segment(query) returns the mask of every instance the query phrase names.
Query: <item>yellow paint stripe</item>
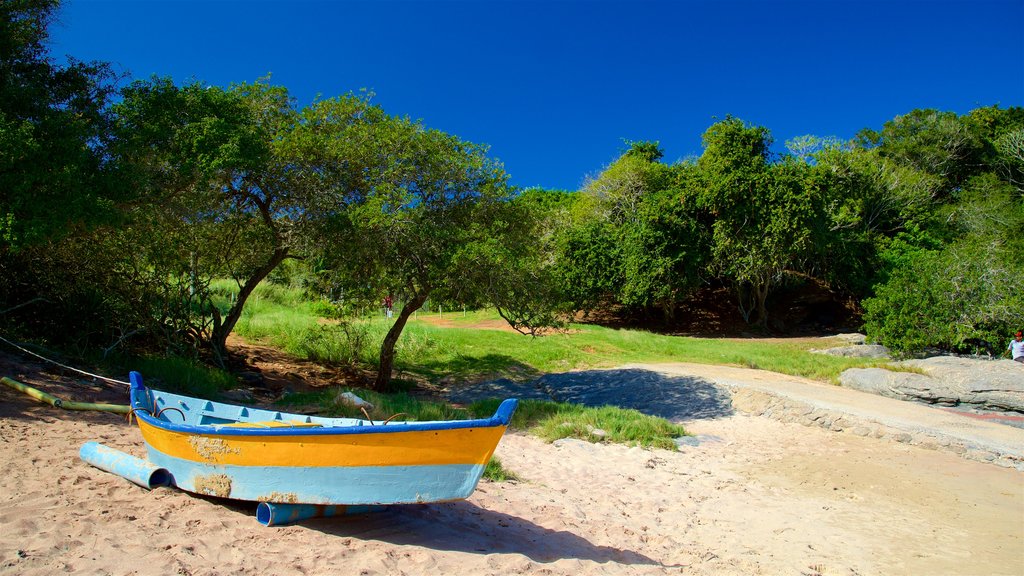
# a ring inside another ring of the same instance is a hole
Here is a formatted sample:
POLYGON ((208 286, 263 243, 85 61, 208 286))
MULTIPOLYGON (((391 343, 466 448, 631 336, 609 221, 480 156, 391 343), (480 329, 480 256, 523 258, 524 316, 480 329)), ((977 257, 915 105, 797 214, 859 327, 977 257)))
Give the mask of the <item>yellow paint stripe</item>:
POLYGON ((494 427, 395 433, 373 433, 330 435, 257 436, 219 435, 202 436, 163 430, 139 420, 140 429, 147 443, 155 449, 172 457, 212 464, 251 466, 388 466, 466 464, 486 464, 506 428, 494 427))

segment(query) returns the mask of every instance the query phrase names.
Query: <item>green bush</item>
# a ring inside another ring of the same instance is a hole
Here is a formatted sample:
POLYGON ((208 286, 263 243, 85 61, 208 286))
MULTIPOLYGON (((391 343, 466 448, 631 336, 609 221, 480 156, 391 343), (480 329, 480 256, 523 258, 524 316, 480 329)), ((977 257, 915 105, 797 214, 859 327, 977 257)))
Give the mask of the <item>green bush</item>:
POLYGON ((885 345, 899 355, 913 355, 931 346, 958 352, 981 353, 1000 353, 1010 335, 1024 325, 1024 294, 1020 289, 1024 268, 1009 251, 995 246, 966 241, 939 252, 928 252, 917 255, 904 267, 895 270, 887 282, 877 287, 876 296, 865 300, 865 329, 870 338, 885 345))
POLYGON ((372 347, 368 328, 364 324, 343 322, 335 325, 321 325, 313 326, 302 332, 299 337, 297 353, 311 360, 349 366, 354 366, 361 363, 372 347))
POLYGON ((330 319, 342 319, 347 316, 351 315, 349 310, 339 304, 323 300, 316 300, 311 305, 311 309, 313 313, 319 316, 330 319))

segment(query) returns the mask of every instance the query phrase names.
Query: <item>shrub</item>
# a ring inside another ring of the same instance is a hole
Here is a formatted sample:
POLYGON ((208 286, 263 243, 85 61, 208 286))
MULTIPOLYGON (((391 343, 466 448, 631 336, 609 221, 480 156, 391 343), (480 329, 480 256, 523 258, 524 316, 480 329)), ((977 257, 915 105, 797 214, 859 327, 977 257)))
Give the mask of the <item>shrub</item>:
POLYGON ((898 354, 907 355, 918 353, 928 347, 937 347, 953 351, 974 353, 999 352, 1010 334, 1024 325, 1024 295, 1019 288, 1024 269, 1007 250, 997 244, 985 244, 978 242, 963 242, 939 252, 928 252, 916 255, 907 266, 897 269, 885 284, 878 286, 875 297, 865 300, 865 329, 872 340, 882 343, 898 354))

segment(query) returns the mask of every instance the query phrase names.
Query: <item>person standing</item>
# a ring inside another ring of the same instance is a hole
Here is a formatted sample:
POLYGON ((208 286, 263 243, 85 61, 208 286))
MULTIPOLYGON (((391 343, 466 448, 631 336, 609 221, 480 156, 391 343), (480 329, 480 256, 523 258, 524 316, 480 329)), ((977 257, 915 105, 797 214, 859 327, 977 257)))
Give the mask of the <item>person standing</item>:
POLYGON ((386 312, 386 317, 390 319, 393 315, 393 298, 389 293, 384 300, 384 304, 386 312))
POLYGON ((1017 331, 1013 340, 1011 340, 1007 349, 1014 361, 1024 363, 1024 332, 1020 331, 1017 331))

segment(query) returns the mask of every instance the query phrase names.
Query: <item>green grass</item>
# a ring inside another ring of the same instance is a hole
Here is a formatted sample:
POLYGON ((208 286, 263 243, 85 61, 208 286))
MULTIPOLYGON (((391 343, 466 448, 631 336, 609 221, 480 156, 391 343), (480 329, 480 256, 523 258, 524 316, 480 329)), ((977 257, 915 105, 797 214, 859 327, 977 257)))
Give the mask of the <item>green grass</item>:
MULTIPOLYGON (((572 404, 535 400, 522 400, 510 424, 510 429, 528 432, 549 441, 567 437, 675 450, 673 439, 686 434, 684 428, 657 417, 648 416, 634 410, 608 406, 597 408, 590 408, 572 404), (595 434, 596 429, 605 431, 604 437, 595 434)), ((333 388, 316 392, 288 395, 276 403, 284 408, 306 406, 312 407, 325 416, 363 418, 367 415, 374 420, 420 421, 459 420, 474 418, 487 418, 495 414, 501 399, 480 400, 463 409, 446 403, 423 400, 405 393, 385 394, 363 389, 333 388), (365 414, 358 408, 346 404, 339 399, 343 392, 351 392, 374 405, 365 414)))
POLYGON ((522 481, 522 478, 517 474, 505 468, 501 462, 497 457, 492 457, 488 462, 483 473, 483 478, 494 482, 517 481, 522 481))
POLYGON ((878 365, 877 361, 812 354, 807 350, 812 347, 828 347, 825 342, 811 344, 804 341, 788 343, 666 336, 635 330, 620 330, 588 325, 573 325, 568 332, 532 338, 515 333, 494 330, 441 328, 421 321, 408 324, 404 335, 413 343, 405 350, 399 350, 402 369, 432 378, 444 376, 470 377, 475 373, 495 373, 512 378, 534 378, 538 374, 574 370, 611 367, 629 363, 682 362, 728 365, 761 369, 826 381, 835 381, 843 370, 852 367, 878 365))
MULTIPOLYGON (((589 325, 572 325, 568 331, 534 338, 507 331, 471 328, 476 323, 501 320, 494 311, 447 312, 442 317, 455 328, 432 325, 426 319, 439 317, 436 312, 420 311, 408 324, 397 345, 396 370, 433 380, 445 377, 458 381, 484 375, 526 380, 544 373, 617 366, 628 363, 689 362, 755 368, 835 383, 840 373, 847 368, 883 365, 876 360, 810 354, 808 348, 831 346, 827 341, 772 342, 666 336, 635 330, 621 330, 589 325)), ((329 363, 374 365, 380 343, 390 324, 386 318, 373 317, 342 322, 327 322, 315 313, 315 304, 302 300, 297 291, 263 284, 253 294, 236 329, 241 336, 275 346, 295 355, 329 363)))
MULTIPOLYGON (((686 435, 685 428, 660 418, 646 415, 634 410, 608 406, 593 408, 572 404, 533 400, 522 400, 509 427, 530 433, 550 442, 563 438, 576 438, 593 442, 606 442, 674 450, 678 449, 673 439, 686 435)), ((500 403, 498 399, 477 401, 467 408, 473 416, 482 418, 492 415, 500 403)))
POLYGON ((141 373, 146 384, 159 389, 209 399, 217 399, 222 392, 237 387, 237 381, 230 373, 204 365, 188 359, 177 357, 168 357, 151 356, 132 359, 132 369, 141 373))

